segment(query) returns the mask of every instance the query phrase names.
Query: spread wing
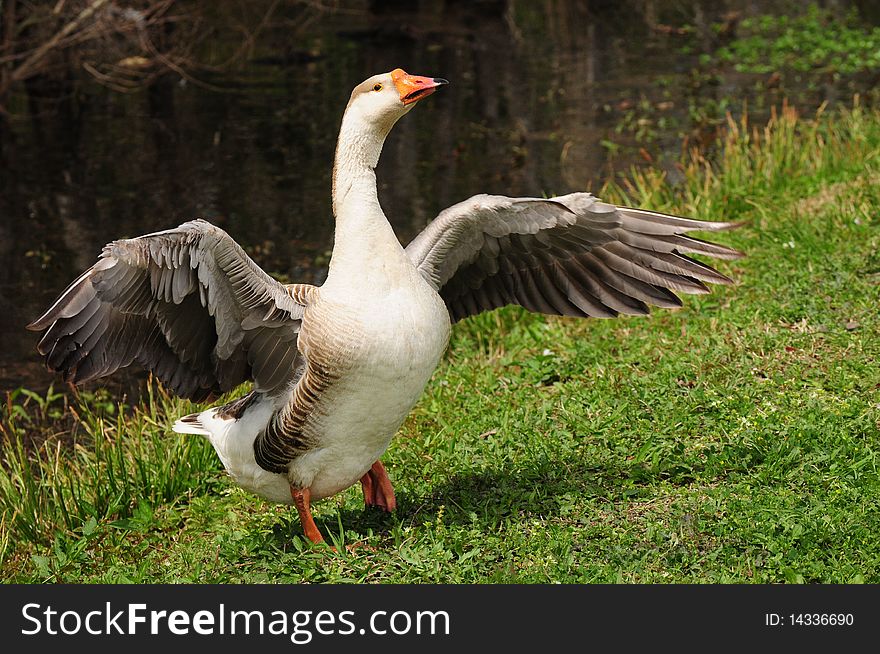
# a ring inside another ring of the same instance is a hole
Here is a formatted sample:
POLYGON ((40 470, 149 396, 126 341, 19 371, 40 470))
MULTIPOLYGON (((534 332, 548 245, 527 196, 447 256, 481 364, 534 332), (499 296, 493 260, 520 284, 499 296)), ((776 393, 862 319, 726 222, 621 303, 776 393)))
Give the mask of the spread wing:
POLYGON ((294 375, 298 333, 305 305, 316 288, 308 285, 284 285, 271 278, 250 259, 228 234, 207 222, 198 219, 166 231, 106 244, 97 263, 77 278, 29 329, 47 330, 38 346, 50 369, 61 372, 66 380, 81 382, 102 377, 136 361, 149 370, 178 395, 197 400, 231 389, 252 378, 258 391, 271 392, 289 383, 294 375))
POLYGON ((734 223, 699 221, 603 203, 587 192, 545 199, 478 195, 444 210, 405 248, 410 259, 445 300, 453 321, 510 304, 517 304, 535 312, 572 316, 612 317, 621 314, 648 314, 648 305, 677 308, 683 303, 673 291, 693 294, 710 292, 704 282, 730 284, 730 278, 685 255, 693 252, 727 260, 743 256, 735 250, 688 236, 689 231, 718 231, 738 226, 734 223))

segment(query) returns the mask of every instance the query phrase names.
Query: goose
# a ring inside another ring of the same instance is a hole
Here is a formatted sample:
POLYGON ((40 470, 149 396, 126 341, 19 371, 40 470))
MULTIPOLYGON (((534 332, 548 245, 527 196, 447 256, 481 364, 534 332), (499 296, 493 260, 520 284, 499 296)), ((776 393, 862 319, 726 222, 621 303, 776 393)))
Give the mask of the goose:
POLYGON ((323 285, 282 284, 265 273, 225 231, 199 218, 172 229, 107 243, 95 264, 76 278, 28 329, 45 332, 37 347, 48 367, 73 384, 94 380, 135 362, 146 368, 177 396, 203 402, 251 381, 253 389, 241 398, 176 420, 173 431, 206 436, 235 483, 269 501, 295 505, 305 536, 316 545, 324 540, 311 515, 311 504, 361 482, 365 505, 391 512, 397 507, 393 487, 380 458, 424 389, 448 344, 452 322, 507 305, 519 305, 532 312, 584 318, 647 314, 649 305, 675 309, 683 304, 676 293, 708 294, 708 284, 730 284, 732 279, 687 255, 699 254, 727 260, 742 256, 739 251, 689 236, 688 232, 729 230, 735 223, 701 221, 605 203, 585 191, 543 199, 479 194, 444 210, 403 248, 379 204, 375 171, 385 139, 397 121, 448 81, 409 74, 399 69, 369 78, 354 88, 341 121, 333 169, 332 198, 335 232, 328 273, 323 285))

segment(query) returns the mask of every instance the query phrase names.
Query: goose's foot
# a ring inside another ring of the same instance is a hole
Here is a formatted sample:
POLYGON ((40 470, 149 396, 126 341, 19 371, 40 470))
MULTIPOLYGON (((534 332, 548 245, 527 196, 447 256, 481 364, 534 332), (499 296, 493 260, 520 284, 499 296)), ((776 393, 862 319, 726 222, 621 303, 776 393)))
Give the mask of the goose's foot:
MULTIPOLYGON (((314 544, 324 544, 325 540, 315 524, 311 511, 310 502, 310 488, 305 488, 301 489, 291 486, 290 491, 299 515, 305 536, 314 544)), ((376 549, 364 543, 354 543, 345 546, 346 551, 350 553, 354 553, 356 549, 364 549, 374 551, 376 549)), ((329 548, 336 553, 337 549, 330 544, 329 548)))
POLYGON ((361 479, 361 483, 363 491, 365 504, 367 507, 376 506, 388 512, 393 512, 396 508, 396 500, 393 488, 384 466, 378 459, 361 479))
POLYGON ((291 486, 290 491, 300 518, 304 533, 307 538, 315 544, 323 543, 324 539, 317 527, 312 516, 310 502, 310 488, 297 488, 291 486))

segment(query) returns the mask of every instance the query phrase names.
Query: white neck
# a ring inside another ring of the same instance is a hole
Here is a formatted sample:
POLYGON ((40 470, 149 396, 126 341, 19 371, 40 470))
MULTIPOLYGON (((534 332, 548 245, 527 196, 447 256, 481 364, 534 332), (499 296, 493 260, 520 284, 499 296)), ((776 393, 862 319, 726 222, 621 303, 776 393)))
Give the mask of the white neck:
POLYGON ((374 277, 371 273, 388 274, 388 266, 393 267, 406 257, 400 244, 380 206, 377 193, 375 170, 385 139, 393 124, 388 125, 386 129, 378 129, 363 118, 355 106, 350 106, 343 117, 337 147, 333 175, 332 204, 336 222, 334 244, 327 281, 335 279, 348 284, 366 277, 374 277))

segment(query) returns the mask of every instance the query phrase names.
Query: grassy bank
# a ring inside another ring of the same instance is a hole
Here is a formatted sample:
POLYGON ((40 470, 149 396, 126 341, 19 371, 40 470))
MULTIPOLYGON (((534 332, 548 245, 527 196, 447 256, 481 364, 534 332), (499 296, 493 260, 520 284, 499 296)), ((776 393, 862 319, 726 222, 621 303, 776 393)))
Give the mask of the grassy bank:
POLYGON ((191 406, 156 393, 135 409, 121 411, 95 396, 69 407, 64 398, 17 394, 3 407, 3 465, 0 471, 0 563, 4 580, 26 582, 258 582, 263 581, 482 582, 880 582, 880 484, 878 462, 880 219, 880 114, 858 109, 808 120, 784 110, 764 128, 731 123, 717 163, 694 157, 682 168, 684 181, 672 188, 659 173, 636 174, 626 189, 605 188, 605 198, 706 219, 745 219, 749 226, 721 237, 749 257, 720 267, 740 283, 687 301, 680 312, 658 310, 649 318, 582 321, 535 316, 513 309, 477 317, 456 326, 449 352, 384 459, 400 500, 394 516, 363 510, 359 487, 316 505, 316 521, 338 542, 366 542, 352 554, 311 547, 303 540, 295 511, 267 504, 231 485, 207 442, 170 433, 168 424, 191 406))

